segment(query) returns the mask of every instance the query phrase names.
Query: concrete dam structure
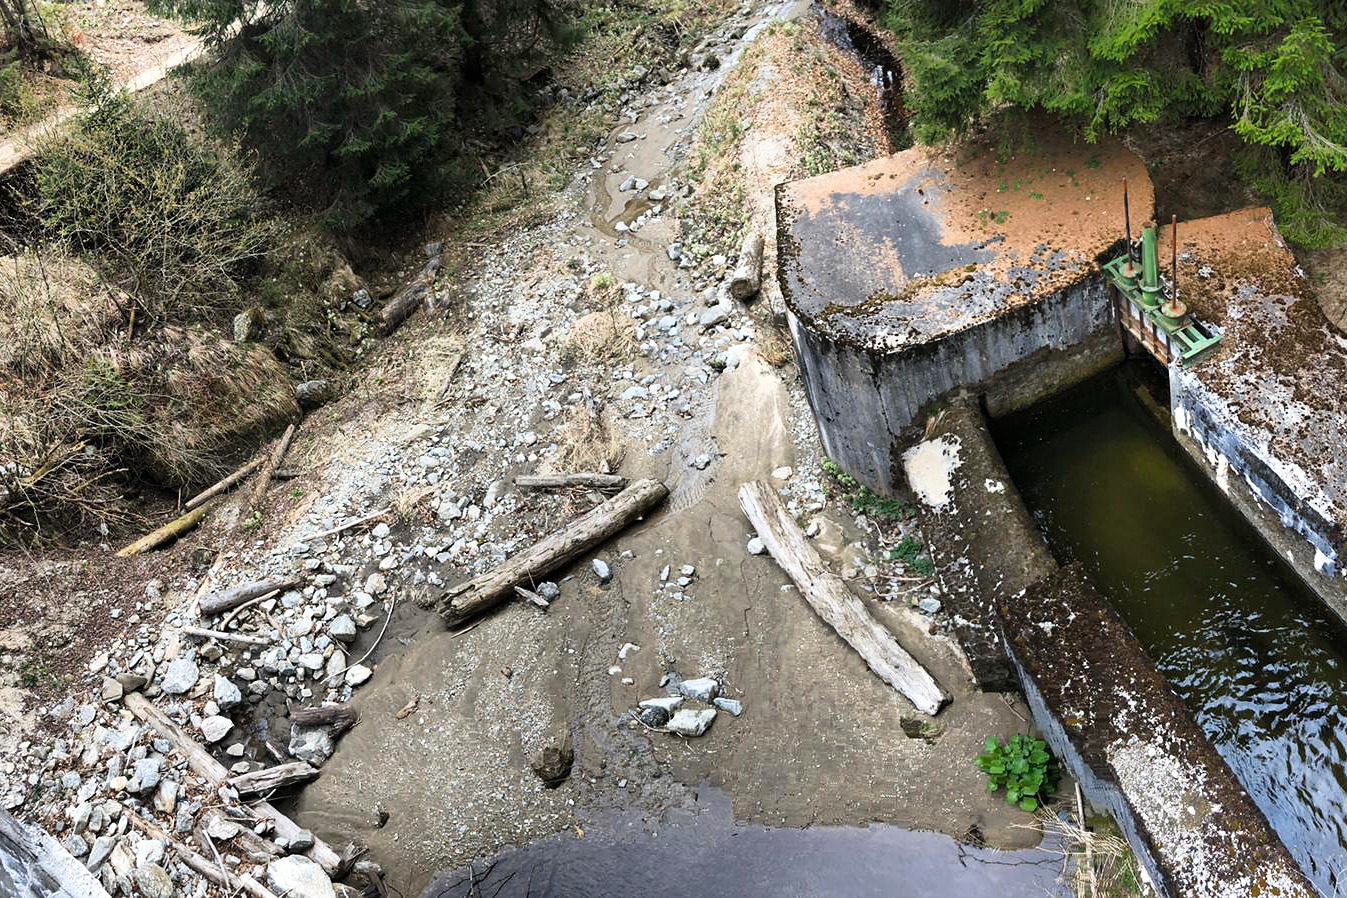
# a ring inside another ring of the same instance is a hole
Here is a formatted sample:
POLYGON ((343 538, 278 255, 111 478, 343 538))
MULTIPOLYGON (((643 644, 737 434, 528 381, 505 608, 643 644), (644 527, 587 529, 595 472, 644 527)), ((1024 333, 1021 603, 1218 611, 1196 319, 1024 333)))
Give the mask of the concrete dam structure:
POLYGON ((809 401, 829 456, 860 482, 883 495, 916 494, 943 594, 979 685, 986 689, 1020 688, 1030 700, 1036 723, 1097 805, 1111 810, 1164 895, 1315 894, 1266 818, 1087 572, 1052 556, 999 456, 986 421, 1023 410, 1136 356, 1150 359, 1168 384, 1168 417, 1177 444, 1271 549, 1338 617, 1347 620, 1343 557, 1347 472, 1339 439, 1344 419, 1337 388, 1347 371, 1347 339, 1326 322, 1266 208, 1156 227, 1152 186, 1142 161, 1119 144, 1082 145, 1044 136, 1033 149, 1001 162, 989 145, 946 155, 921 148, 777 188, 780 271, 788 321, 809 401), (1143 773, 1149 769, 1175 773, 1168 795, 1143 773), (916 481, 934 476, 942 485, 934 492, 916 481), (1129 184, 1130 218, 1124 213, 1123 184, 1129 184))

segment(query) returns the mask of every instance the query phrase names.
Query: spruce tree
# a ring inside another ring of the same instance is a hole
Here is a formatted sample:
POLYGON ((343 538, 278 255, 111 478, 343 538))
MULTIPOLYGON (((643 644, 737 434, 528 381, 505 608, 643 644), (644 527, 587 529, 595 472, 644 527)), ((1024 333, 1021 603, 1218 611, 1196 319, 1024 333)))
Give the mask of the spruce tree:
POLYGON ((320 220, 335 230, 349 230, 428 206, 463 173, 464 121, 481 119, 481 108, 518 94, 517 71, 543 43, 561 32, 552 0, 502 0, 496 3, 441 0, 277 0, 264 4, 243 0, 160 0, 157 8, 199 24, 217 59, 193 76, 194 87, 217 123, 239 136, 254 153, 265 183, 318 212, 320 220))

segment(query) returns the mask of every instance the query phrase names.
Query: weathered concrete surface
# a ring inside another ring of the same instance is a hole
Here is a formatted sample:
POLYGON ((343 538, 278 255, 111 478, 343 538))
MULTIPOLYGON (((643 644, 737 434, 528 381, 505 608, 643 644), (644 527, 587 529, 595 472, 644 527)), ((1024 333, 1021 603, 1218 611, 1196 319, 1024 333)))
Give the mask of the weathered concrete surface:
POLYGON ((1096 276, 1096 259, 1117 242, 1123 231, 1120 179, 1133 179, 1133 210, 1140 220, 1153 207, 1149 181, 1139 160, 1114 142, 1086 150, 1061 139, 1002 164, 976 144, 957 160, 917 148, 860 166, 780 186, 777 193, 781 279, 806 390, 828 452, 849 473, 873 489, 891 494, 899 478, 890 450, 930 401, 954 388, 986 383, 1015 363, 1032 357, 1036 364, 997 388, 998 404, 1007 412, 1075 382, 1119 358, 1111 297, 1096 276))
POLYGON ((1347 338, 1326 321, 1266 209, 1251 209, 1180 225, 1180 279, 1183 299, 1205 319, 1223 327, 1223 340, 1214 354, 1193 368, 1170 371, 1171 408, 1178 440, 1237 506, 1339 616, 1347 620, 1347 582, 1342 558, 1347 547, 1347 457, 1342 448, 1342 423, 1347 417, 1341 386, 1347 379, 1347 338), (1253 496, 1280 521, 1281 534, 1246 499, 1253 496))
POLYGON ((999 605, 1010 649, 1023 678, 1026 697, 1046 738, 1094 802, 1112 813, 1155 882, 1170 896, 1189 898, 1247 898, 1252 895, 1311 896, 1314 892, 1264 817, 1148 657, 1137 638, 1075 564, 999 605))
POLYGON ((996 605, 1059 569, 1008 474, 973 397, 966 395, 953 398, 931 414, 926 429, 928 439, 904 454, 904 466, 909 482, 923 500, 919 504, 923 532, 927 537, 946 607, 953 612, 954 632, 963 647, 979 687, 989 691, 1019 689, 1018 678, 1005 652, 996 605), (930 447, 953 447, 942 502, 928 502, 930 490, 918 489, 918 481, 932 474, 920 470, 920 460, 930 447))

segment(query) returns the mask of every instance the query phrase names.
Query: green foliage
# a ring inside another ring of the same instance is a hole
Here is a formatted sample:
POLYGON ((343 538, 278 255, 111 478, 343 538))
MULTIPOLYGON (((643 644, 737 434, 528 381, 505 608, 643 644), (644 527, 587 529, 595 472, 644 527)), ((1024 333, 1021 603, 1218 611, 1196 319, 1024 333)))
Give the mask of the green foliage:
POLYGON ((977 764, 989 777, 988 790, 994 792, 1004 787, 1006 791, 1006 800, 1027 812, 1034 812, 1046 798, 1050 797, 1059 775, 1058 766, 1043 740, 1032 739, 1017 733, 1003 744, 993 737, 986 739, 985 753, 977 757, 977 764))
POLYGON ((421 210, 442 197, 446 189, 479 177, 476 162, 469 164, 465 130, 498 130, 515 123, 523 109, 521 82, 537 71, 540 52, 570 35, 553 0, 390 0, 368 4, 345 0, 281 0, 263 5, 239 0, 159 0, 156 9, 199 23, 219 60, 196 71, 192 84, 221 125, 253 150, 266 183, 317 214, 322 222, 335 230, 351 230, 385 217, 421 210))
POLYGON ((236 167, 226 152, 193 134, 167 112, 153 112, 97 81, 91 87, 92 108, 81 116, 73 133, 44 148, 35 161, 36 212, 48 235, 71 246, 133 293, 141 307, 155 319, 189 319, 206 317, 233 307, 236 294, 260 264, 275 232, 271 221, 259 214, 261 203, 247 176, 236 167))
MULTIPOLYGON (((1269 193, 1285 215, 1316 217, 1314 199, 1304 195, 1309 182, 1347 172, 1347 5, 1328 0, 1142 0, 1124 5, 1108 0, 958 0, 889 0, 889 24, 899 36, 909 87, 906 99, 920 141, 943 141, 998 113, 1041 109, 1076 124, 1088 139, 1169 116, 1198 117, 1229 114, 1235 131, 1251 144, 1277 150, 1283 180, 1300 186, 1277 185, 1269 193)), ((1323 242, 1333 229, 1292 226, 1291 231, 1323 242)))
POLYGON ((25 66, 19 61, 12 61, 0 67, 0 116, 10 121, 24 121, 41 105, 27 81, 25 66))
POLYGON ((844 488, 849 490, 857 488, 860 484, 856 480, 844 471, 836 462, 829 458, 824 458, 821 465, 824 471, 833 478, 844 488))
POLYGON ((933 561, 924 553, 924 545, 913 537, 906 536, 889 552, 889 560, 900 561, 909 569, 920 576, 930 576, 934 574, 935 568, 933 561))

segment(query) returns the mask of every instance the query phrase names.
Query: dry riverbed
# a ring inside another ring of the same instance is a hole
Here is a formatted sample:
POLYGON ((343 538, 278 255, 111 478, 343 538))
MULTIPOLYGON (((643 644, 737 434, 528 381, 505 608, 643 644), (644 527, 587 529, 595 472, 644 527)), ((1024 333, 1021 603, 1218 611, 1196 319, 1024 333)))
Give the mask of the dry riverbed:
MULTIPOLYGON (((116 698, 143 676, 150 696, 238 771, 269 765, 288 749, 321 764, 321 776, 285 806, 301 825, 339 850, 352 839, 368 846, 394 894, 417 895, 441 871, 559 833, 600 832, 615 817, 655 831, 676 812, 696 812, 706 785, 725 797, 736 820, 775 826, 896 824, 1005 848, 1037 844, 1028 818, 988 793, 973 760, 986 737, 1027 730, 1021 702, 975 691, 922 567, 890 557, 899 539, 921 537, 899 509, 860 499, 828 475, 799 380, 763 307, 728 302, 721 288, 733 263, 688 210, 701 196, 694 172, 721 171, 722 159, 694 167, 707 110, 735 73, 746 132, 721 150, 741 155, 748 225, 768 231, 772 183, 798 174, 804 116, 760 112, 816 92, 796 73, 831 69, 847 121, 876 122, 867 72, 827 43, 808 4, 746 3, 689 55, 687 68, 662 73, 634 68, 619 123, 557 197, 558 214, 480 247, 422 312, 376 353, 346 397, 309 417, 286 464, 306 473, 273 488, 263 527, 228 530, 228 508, 168 557, 175 564, 118 609, 121 626, 81 657, 70 698, 23 706, 24 684, 13 684, 0 709, 14 715, 3 790, 8 808, 43 824, 116 887, 148 862, 186 883, 188 875, 127 822, 142 807, 190 833, 193 813, 217 798, 156 735, 139 726, 116 698), (490 567, 593 506, 585 490, 545 495, 516 489, 513 476, 607 467, 629 477, 658 477, 672 490, 667 505, 560 576, 547 612, 516 602, 452 632, 417 604, 490 567), (954 697, 936 721, 920 717, 816 616, 769 556, 759 554, 735 494, 751 478, 772 482, 828 560, 954 697), (626 714, 671 676, 717 678, 742 713, 725 704, 704 736, 685 738, 643 727, 626 714), (268 646, 202 642, 183 635, 197 597, 240 581, 298 575, 303 585, 245 611, 239 621, 268 646), (327 700, 352 701, 361 721, 330 750, 320 737, 293 739, 286 710, 327 700), (568 778, 550 789, 532 769, 548 747, 574 751, 568 778), (208 571, 190 567, 196 546, 225 548, 208 571), (388 513, 336 534, 318 535, 384 508, 388 513)), ((882 152, 878 134, 857 134, 854 153, 882 152)))

